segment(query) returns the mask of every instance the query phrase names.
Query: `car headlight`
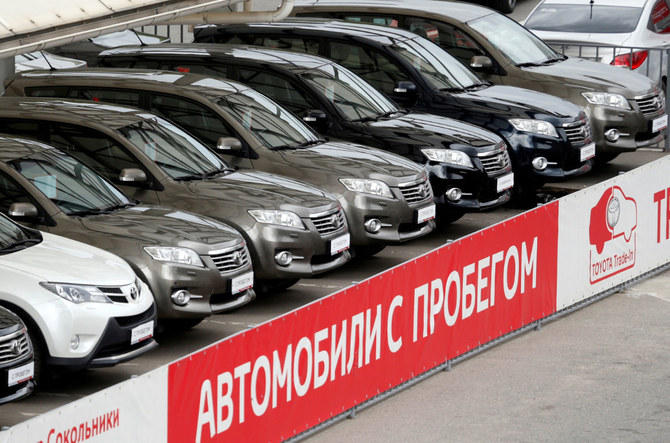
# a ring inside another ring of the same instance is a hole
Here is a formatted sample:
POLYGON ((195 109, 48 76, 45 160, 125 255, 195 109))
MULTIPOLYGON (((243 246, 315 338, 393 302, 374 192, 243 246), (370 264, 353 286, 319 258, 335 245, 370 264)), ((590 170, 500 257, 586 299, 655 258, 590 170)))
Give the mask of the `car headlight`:
POLYGON ((257 221, 261 223, 273 224, 300 229, 306 229, 302 221, 298 215, 290 211, 274 210, 249 210, 248 213, 257 221))
POLYGON ((40 282, 41 286, 68 301, 79 304, 80 303, 90 302, 105 303, 112 303, 110 299, 95 286, 81 285, 62 283, 40 282))
POLYGON ((422 153, 431 161, 451 164, 459 166, 472 168, 474 167, 470 158, 465 152, 449 149, 421 149, 422 153))
POLYGON ((509 119, 510 122, 517 131, 533 133, 553 137, 558 137, 555 127, 550 123, 542 120, 528 119, 509 119))
POLYGON ((357 179, 341 178, 339 180, 348 190, 368 194, 390 198, 394 197, 388 185, 382 181, 367 179, 357 179))
POLYGON ((164 247, 160 246, 150 247, 148 246, 143 248, 153 259, 161 261, 177 263, 202 267, 205 267, 201 259, 197 253, 191 249, 179 247, 164 247))
POLYGON ((592 104, 624 109, 628 110, 632 109, 627 99, 623 96, 619 94, 612 93, 598 92, 585 92, 581 94, 586 98, 588 102, 592 104))

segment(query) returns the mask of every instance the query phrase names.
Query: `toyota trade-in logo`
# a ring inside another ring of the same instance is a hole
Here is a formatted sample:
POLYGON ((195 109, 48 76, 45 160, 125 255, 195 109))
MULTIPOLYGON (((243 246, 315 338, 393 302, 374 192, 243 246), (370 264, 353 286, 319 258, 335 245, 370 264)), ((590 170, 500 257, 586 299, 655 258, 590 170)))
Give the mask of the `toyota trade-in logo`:
POLYGON ((590 282, 594 283, 610 277, 634 266, 636 254, 637 205, 634 199, 626 196, 621 188, 617 186, 613 186, 605 191, 595 206, 591 209, 589 231, 589 241, 591 245, 590 258, 590 282))

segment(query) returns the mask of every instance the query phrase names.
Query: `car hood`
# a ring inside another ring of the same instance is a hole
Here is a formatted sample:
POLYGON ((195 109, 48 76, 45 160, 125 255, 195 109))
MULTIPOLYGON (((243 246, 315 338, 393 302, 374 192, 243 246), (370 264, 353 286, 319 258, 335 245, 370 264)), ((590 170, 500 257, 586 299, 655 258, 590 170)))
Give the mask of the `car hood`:
POLYGON ((485 147, 487 152, 493 146, 497 146, 503 141, 499 136, 483 128, 464 122, 437 115, 420 113, 410 113, 391 119, 384 119, 367 123, 370 126, 377 129, 382 128, 388 128, 396 138, 404 137, 416 141, 417 138, 425 139, 433 139, 432 144, 441 147, 447 145, 454 149, 459 149, 459 144, 468 146, 480 150, 485 147))
POLYGON ((13 253, 0 255, 0 265, 3 269, 3 278, 12 279, 7 273, 14 272, 18 278, 29 276, 37 280, 43 281, 80 284, 92 284, 100 286, 113 286, 129 284, 135 280, 135 275, 127 263, 117 256, 86 244, 58 236, 43 232, 43 242, 13 253))
POLYGON ((622 94, 629 99, 651 92, 654 88, 654 82, 647 77, 623 68, 613 66, 606 64, 574 57, 570 57, 566 60, 545 66, 522 68, 528 72, 538 76, 532 80, 541 81, 545 89, 560 96, 567 95, 572 90, 582 92, 614 92, 622 94), (567 84, 571 88, 565 88, 567 84))
POLYGON ((285 160, 284 164, 278 166, 276 173, 282 173, 282 169, 288 175, 297 177, 304 176, 304 181, 315 182, 308 177, 328 175, 335 182, 340 178, 370 178, 384 180, 390 185, 398 179, 410 177, 419 178, 422 170, 419 166, 403 157, 377 149, 348 142, 330 141, 307 148, 299 149, 285 149, 275 151, 285 160))
POLYGON ((499 85, 493 85, 482 89, 454 94, 457 100, 467 100, 475 104, 485 104, 488 108, 507 115, 511 118, 527 116, 531 118, 538 114, 550 115, 560 118, 578 118, 580 110, 576 105, 563 99, 547 94, 523 88, 499 85))
POLYGON ((203 245, 231 246, 242 241, 240 234, 231 227, 220 222, 202 217, 195 214, 162 207, 146 205, 140 205, 106 214, 86 217, 81 219, 81 225, 87 230, 109 236, 120 237, 136 240, 146 245, 181 246, 201 250, 203 245))
MULTIPOLYGON (((335 201, 335 197, 330 194, 307 183, 282 176, 258 171, 238 171, 215 179, 184 182, 189 192, 198 196, 210 199, 216 199, 220 202, 218 206, 228 206, 228 212, 245 213, 247 209, 282 209, 291 210, 299 214, 306 215, 308 209, 331 207, 335 201)), ((194 212, 207 214, 208 213, 196 210, 194 212)), ((184 196, 176 196, 177 199, 184 196)), ((168 202, 169 206, 175 206, 168 202)))

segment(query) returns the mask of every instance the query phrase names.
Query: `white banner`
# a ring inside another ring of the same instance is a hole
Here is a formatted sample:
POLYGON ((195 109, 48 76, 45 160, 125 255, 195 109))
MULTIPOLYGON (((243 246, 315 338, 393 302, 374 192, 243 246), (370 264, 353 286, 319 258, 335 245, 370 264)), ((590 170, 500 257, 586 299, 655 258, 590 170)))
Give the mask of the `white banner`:
POLYGON ((557 310, 562 309, 629 280, 670 261, 670 247, 669 232, 670 214, 668 210, 670 199, 670 155, 622 175, 562 198, 559 203, 558 280, 557 310))
POLYGON ((0 432, 0 443, 18 442, 31 443, 73 443, 85 441, 118 443, 123 442, 167 442, 167 365, 141 376, 126 381, 14 426, 6 431, 0 432))

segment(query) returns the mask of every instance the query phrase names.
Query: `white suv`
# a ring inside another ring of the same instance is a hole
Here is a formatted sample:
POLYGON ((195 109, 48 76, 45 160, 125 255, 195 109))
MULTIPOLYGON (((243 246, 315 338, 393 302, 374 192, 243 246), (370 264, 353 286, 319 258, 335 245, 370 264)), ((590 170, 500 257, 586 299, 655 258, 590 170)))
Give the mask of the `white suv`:
POLYGON ((127 263, 117 256, 76 241, 19 226, 5 217, 0 215, 0 277, 3 283, 0 289, 0 304, 18 314, 26 325, 33 345, 35 358, 35 380, 58 368, 76 370, 85 368, 110 366, 133 358, 157 346, 153 334, 156 318, 156 310, 151 292, 146 285, 138 279, 127 263))

